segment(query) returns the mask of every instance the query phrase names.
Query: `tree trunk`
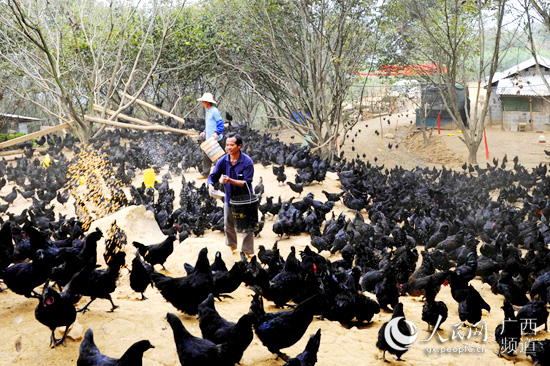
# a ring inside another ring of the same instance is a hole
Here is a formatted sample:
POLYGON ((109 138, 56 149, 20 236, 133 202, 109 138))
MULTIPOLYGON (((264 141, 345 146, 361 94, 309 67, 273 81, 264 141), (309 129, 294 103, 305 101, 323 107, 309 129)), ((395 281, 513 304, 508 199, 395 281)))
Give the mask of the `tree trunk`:
POLYGON ((476 144, 471 144, 473 145, 468 145, 469 154, 468 157, 468 162, 473 165, 476 165, 477 163, 477 153, 478 147, 473 146, 476 144))
POLYGON ((85 122, 81 124, 74 123, 73 128, 74 133, 79 140, 83 145, 87 146, 92 135, 92 123, 85 122))
POLYGON ((477 153, 479 149, 482 139, 478 139, 476 136, 470 143, 466 143, 466 140, 465 142, 468 148, 469 153, 468 158, 468 162, 473 165, 477 164, 477 153))

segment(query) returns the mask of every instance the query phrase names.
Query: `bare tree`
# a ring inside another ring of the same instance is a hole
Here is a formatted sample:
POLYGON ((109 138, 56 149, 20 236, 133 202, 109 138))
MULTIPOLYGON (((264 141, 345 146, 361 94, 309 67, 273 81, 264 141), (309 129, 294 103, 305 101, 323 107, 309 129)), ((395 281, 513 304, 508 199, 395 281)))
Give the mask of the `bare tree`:
POLYGON ((535 10, 541 17, 544 23, 549 30, 550 28, 550 3, 547 2, 549 1, 533 0, 529 0, 531 4, 535 10))
POLYGON ((304 138, 308 137, 313 151, 319 150, 323 156, 330 156, 336 150, 335 139, 344 135, 358 120, 352 121, 343 109, 344 103, 350 95, 351 87, 357 80, 357 73, 365 68, 369 60, 369 47, 376 43, 374 35, 376 28, 375 1, 333 0, 310 1, 306 0, 287 0, 283 1, 255 0, 251 2, 228 0, 216 9, 232 7, 232 14, 219 14, 227 20, 229 37, 227 45, 218 52, 220 61, 241 74, 244 82, 256 93, 267 109, 268 117, 274 118, 304 138), (233 46, 238 39, 238 49, 233 46))
POLYGON ((500 39, 506 0, 499 0, 491 2, 466 2, 459 0, 438 0, 427 5, 424 1, 414 0, 402 3, 404 8, 414 21, 416 31, 412 28, 411 42, 416 43, 411 52, 409 62, 430 62, 436 70, 420 73, 424 81, 438 87, 442 102, 453 121, 463 132, 460 138, 469 149, 468 161, 473 164, 477 163, 477 152, 483 138, 492 80, 500 61, 500 39), (455 85, 473 77, 477 84, 476 95, 472 97, 476 102, 471 110, 468 105, 468 98, 464 98, 464 104, 458 103, 455 85), (490 56, 485 54, 486 43, 492 44, 490 56), (484 100, 479 99, 483 86, 487 85, 484 100), (487 23, 493 24, 490 31, 494 33, 494 37, 488 35, 487 23), (490 23, 488 19, 493 19, 490 23))
POLYGON ((2 85, 14 95, 30 101, 41 108, 48 114, 63 122, 74 121, 75 133, 81 141, 86 143, 91 135, 93 125, 82 118, 86 113, 90 113, 94 104, 103 105, 105 109, 100 117, 105 117, 105 110, 116 105, 116 113, 110 116, 109 120, 115 120, 117 115, 131 105, 135 100, 122 100, 120 93, 129 92, 136 97, 144 91, 155 71, 162 54, 165 42, 184 5, 180 3, 164 2, 159 6, 158 1, 135 5, 128 2, 113 0, 105 4, 89 0, 80 2, 48 1, 8 1, 0 6, 1 37, 0 57, 9 65, 10 69, 27 77, 32 88, 21 88, 16 84, 2 85))
MULTIPOLYGON (((532 5, 538 15, 542 18, 542 22, 549 31, 550 29, 550 5, 546 2, 540 2, 540 3, 535 0, 525 0, 523 6, 525 11, 526 17, 526 24, 528 41, 528 45, 527 47, 530 51, 535 61, 536 68, 538 72, 542 77, 542 80, 548 90, 550 90, 550 84, 544 75, 540 65, 538 55, 538 51, 535 45, 533 27, 534 17, 531 15, 529 3, 532 5)), ((546 100, 548 98, 541 97, 546 100)))

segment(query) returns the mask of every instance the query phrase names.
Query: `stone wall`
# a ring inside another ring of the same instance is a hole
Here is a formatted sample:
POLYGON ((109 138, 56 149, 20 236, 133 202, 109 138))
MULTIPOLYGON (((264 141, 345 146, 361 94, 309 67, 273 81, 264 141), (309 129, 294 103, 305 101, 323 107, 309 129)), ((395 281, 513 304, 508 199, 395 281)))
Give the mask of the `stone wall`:
POLYGON ((546 131, 550 130, 550 114, 543 112, 533 112, 533 124, 531 127, 529 123, 530 116, 530 112, 518 111, 505 111, 503 115, 503 122, 505 130, 511 130, 513 126, 517 126, 519 123, 527 123, 527 130, 541 130, 546 131))
POLYGON ((502 105, 499 96, 495 92, 496 87, 492 89, 489 101, 489 108, 487 120, 489 125, 498 125, 502 124, 502 105))

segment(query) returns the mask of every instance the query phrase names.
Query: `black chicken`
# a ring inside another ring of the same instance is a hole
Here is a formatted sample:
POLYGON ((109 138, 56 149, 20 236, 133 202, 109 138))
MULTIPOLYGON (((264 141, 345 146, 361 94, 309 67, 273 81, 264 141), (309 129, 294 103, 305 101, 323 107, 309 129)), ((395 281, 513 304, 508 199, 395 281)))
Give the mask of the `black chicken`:
POLYGON ((0 231, 0 274, 12 263, 13 259, 14 250, 13 239, 11 229, 11 222, 7 221, 2 224, 0 231))
POLYGON ((65 340, 69 327, 73 324, 76 319, 76 310, 70 293, 65 291, 60 294, 50 286, 49 287, 48 281, 44 286, 42 295, 36 308, 35 309, 35 318, 41 323, 47 326, 51 330, 50 347, 53 348, 61 344, 65 345, 65 340), (57 340, 54 333, 56 328, 61 326, 65 326, 65 330, 61 339, 57 340))
POLYGON ((504 310, 504 319, 503 323, 498 325, 495 330, 495 340, 499 345, 499 349, 497 354, 500 358, 503 349, 510 355, 515 351, 521 339, 522 334, 520 325, 516 317, 511 303, 506 300, 501 308, 504 310))
POLYGON ((419 296, 426 295, 427 288, 430 286, 433 286, 436 295, 439 291, 441 285, 448 285, 447 279, 451 271, 444 271, 442 272, 438 272, 431 275, 415 279, 410 282, 406 283, 401 286, 401 295, 406 293, 412 296, 419 296))
POLYGON ((61 191, 58 191, 56 197, 57 201, 64 206, 66 205, 64 204, 68 201, 69 197, 69 193, 67 192, 62 193, 61 191))
POLYGON ((321 328, 313 335, 311 335, 309 340, 304 351, 294 358, 289 359, 283 366, 314 366, 317 361, 317 354, 319 349, 321 336, 321 328))
POLYGON ((135 343, 124 353, 120 359, 115 359, 102 354, 101 354, 94 342, 93 333, 92 329, 88 329, 80 346, 79 357, 77 361, 77 366, 142 366, 142 360, 144 352, 155 347, 147 340, 142 340, 135 343))
POLYGON ((234 264, 230 271, 219 271, 213 272, 214 289, 214 293, 217 297, 221 294, 228 294, 234 292, 246 278, 247 272, 247 267, 245 263, 241 261, 234 264))
MULTIPOLYGON (((535 321, 537 327, 544 325, 545 332, 547 329, 547 321, 549 313, 546 307, 546 301, 531 301, 518 310, 517 317, 519 319, 531 319, 535 321)), ((534 329, 531 330, 534 331, 534 329)))
MULTIPOLYGON (((277 174, 276 172, 277 180, 279 183, 283 183, 286 181, 287 177, 284 171, 285 166, 283 165, 281 165, 278 169, 277 174)), ((275 166, 274 169, 275 171, 275 166)))
POLYGON ((16 187, 13 187, 11 192, 5 196, 0 196, 0 198, 7 202, 8 204, 12 204, 13 202, 17 197, 17 192, 16 187))
POLYGON ((398 304, 399 298, 399 290, 397 286, 397 281, 393 271, 390 270, 385 273, 382 281, 376 284, 374 291, 381 309, 388 310, 388 304, 394 309, 395 304, 398 304))
POLYGON ((451 290, 451 294, 454 300, 459 303, 463 301, 468 297, 469 289, 468 282, 464 280, 461 276, 454 271, 452 271, 449 275, 448 279, 451 290))
POLYGON ((437 293, 436 288, 436 284, 432 280, 426 288, 425 293, 425 303, 422 309, 422 320, 428 323, 428 331, 430 331, 430 325, 433 329, 436 325, 439 327, 444 323, 448 316, 448 309, 445 303, 441 301, 435 301, 435 297, 437 293))
POLYGON ((160 274, 152 269, 150 275, 153 282, 164 298, 179 310, 190 315, 196 315, 198 311, 198 306, 209 294, 214 292, 214 282, 207 256, 207 248, 203 248, 200 252, 195 266, 192 273, 184 277, 178 278, 174 278, 160 274))
POLYGON ((171 313, 167 313, 166 318, 173 331, 174 339, 180 363, 186 366, 231 366, 235 364, 230 359, 226 357, 229 347, 227 344, 217 345, 209 340, 195 337, 188 332, 179 318, 175 315, 171 313))
MULTIPOLYGON (((386 329, 391 323, 392 330, 396 328, 403 337, 409 337, 413 335, 411 330, 405 321, 405 316, 403 310, 403 303, 399 303, 395 306, 392 317, 390 321, 383 324, 378 333, 378 339, 376 344, 377 348, 383 351, 382 359, 386 362, 385 355, 386 351, 397 356, 397 360, 401 360, 401 356, 407 351, 410 344, 401 344, 394 339, 392 339, 392 343, 399 348, 392 347, 386 339, 386 329)), ((389 332, 391 338, 393 332, 389 332)))
POLYGON ((358 211, 362 210, 365 206, 365 201, 361 198, 356 198, 354 197, 350 194, 347 193, 343 195, 343 201, 345 206, 352 210, 358 211))
POLYGON ((278 241, 276 241, 273 246, 271 250, 266 250, 265 246, 261 245, 259 245, 258 258, 260 262, 266 265, 270 263, 275 251, 277 251, 277 255, 279 255, 277 250, 278 248, 278 241))
POLYGON ((259 184, 254 187, 254 194, 261 196, 263 195, 264 191, 263 179, 261 176, 260 179, 259 184))
POLYGON ((320 253, 323 251, 330 251, 332 247, 332 244, 328 242, 327 241, 324 237, 320 236, 313 236, 312 234, 311 241, 311 245, 317 249, 318 253, 320 253))
POLYGON ((531 288, 530 293, 531 298, 534 300, 535 296, 539 296, 541 300, 547 300, 546 296, 547 290, 550 286, 550 272, 547 272, 537 277, 531 288))
POLYGON ((27 297, 41 298, 40 294, 35 293, 33 289, 43 284, 44 284, 50 275, 53 265, 54 258, 52 254, 42 249, 38 249, 32 262, 14 264, 7 268, 0 275, 9 289, 18 294, 27 297))
POLYGON ((496 286, 498 293, 503 295, 505 299, 513 305, 518 306, 522 306, 526 305, 529 301, 526 295, 524 290, 517 285, 511 278, 505 281, 501 274, 501 278, 498 282, 496 286))
POLYGON ((280 350, 291 346, 300 340, 310 324, 319 305, 319 295, 313 296, 299 304, 294 310, 271 313, 266 313, 263 305, 263 301, 260 295, 255 294, 251 305, 250 312, 256 317, 254 327, 256 334, 262 343, 271 352, 284 359, 289 359, 280 350))
POLYGON ((149 271, 146 266, 148 266, 142 261, 138 250, 136 253, 135 257, 132 261, 132 267, 129 278, 130 283, 130 287, 136 292, 141 293, 141 300, 145 300, 148 299, 144 296, 144 292, 151 282, 151 279, 149 275, 149 271))
POLYGON ((220 251, 217 251, 215 255, 215 257, 214 261, 211 266, 211 271, 213 272, 220 271, 227 272, 228 270, 226 265, 225 262, 224 262, 220 251))
POLYGON ((17 190, 17 191, 23 198, 28 199, 34 196, 35 195, 35 191, 36 190, 32 189, 28 191, 23 191, 17 190))
POLYGON ((116 283, 120 273, 121 268, 125 265, 125 252, 117 252, 112 258, 108 265, 108 269, 94 269, 96 266, 90 263, 83 269, 71 280, 74 293, 91 297, 90 301, 82 308, 78 309, 78 312, 86 312, 89 306, 95 299, 100 298, 109 300, 112 306, 110 310, 112 312, 117 308, 112 299, 111 294, 116 288, 116 283))
POLYGON ((471 324, 476 324, 481 320, 482 314, 482 308, 490 312, 490 305, 486 303, 479 293, 471 284, 468 288, 468 295, 464 301, 460 302, 458 310, 460 320, 464 322, 467 321, 471 324))
POLYGON ((132 244, 138 249, 140 254, 144 259, 145 261, 153 266, 160 263, 165 270, 164 264, 170 254, 172 254, 174 248, 173 244, 176 238, 175 236, 168 236, 164 241, 158 244, 150 245, 148 246, 134 241, 132 244))
POLYGON ((323 190, 322 192, 326 197, 328 201, 332 201, 335 202, 339 201, 342 196, 343 196, 345 192, 335 193, 328 193, 327 191, 323 190))
POLYGON ((359 278, 360 274, 358 267, 356 267, 350 271, 346 275, 343 283, 338 283, 338 289, 331 280, 337 276, 332 276, 324 280, 324 288, 327 295, 327 309, 323 311, 327 319, 338 321, 345 326, 349 326, 355 317, 360 324, 364 321, 370 322, 373 316, 380 312, 380 306, 376 301, 361 294, 356 290, 356 278, 359 278))
POLYGON ((296 184, 289 181, 289 182, 286 183, 290 186, 291 190, 297 193, 299 193, 300 196, 303 191, 303 183, 296 184))
POLYGON ((299 262, 295 256, 295 252, 291 251, 286 260, 282 271, 273 277, 269 283, 269 288, 262 288, 262 293, 265 298, 274 302, 277 307, 283 307, 295 296, 302 290, 304 283, 301 273, 301 267, 299 262))
POLYGON ((199 318, 199 326, 201 330, 203 338, 211 341, 217 344, 230 343, 229 352, 226 356, 230 358, 233 362, 232 364, 237 363, 241 360, 243 353, 252 341, 253 337, 252 325, 254 320, 254 314, 246 314, 242 316, 237 323, 230 322, 221 317, 215 308, 213 294, 210 294, 207 299, 200 304, 198 308, 199 318))
POLYGON ((526 354, 530 356, 534 362, 533 365, 546 366, 550 366, 550 339, 546 339, 541 341, 534 341, 530 342, 527 348, 526 354))

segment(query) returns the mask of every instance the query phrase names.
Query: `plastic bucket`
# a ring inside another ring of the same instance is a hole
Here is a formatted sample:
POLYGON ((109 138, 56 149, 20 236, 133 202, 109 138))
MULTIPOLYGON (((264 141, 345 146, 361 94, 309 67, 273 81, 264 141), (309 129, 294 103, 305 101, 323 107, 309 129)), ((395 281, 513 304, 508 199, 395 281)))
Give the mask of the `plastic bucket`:
POLYGON ((51 160, 49 154, 46 154, 43 160, 43 164, 42 164, 46 170, 49 166, 51 162, 51 160))
POLYGON ((152 169, 145 169, 144 172, 144 183, 146 188, 149 188, 154 187, 154 184, 156 180, 154 170, 152 169))
POLYGON ((237 231, 242 232, 252 232, 258 227, 258 214, 259 196, 253 194, 251 195, 237 196, 230 199, 229 205, 231 208, 233 216, 236 220, 237 227, 237 231))
POLYGON ((225 155, 225 151, 224 150, 219 144, 217 140, 212 137, 200 144, 201 148, 210 159, 213 162, 215 162, 220 158, 225 155))

